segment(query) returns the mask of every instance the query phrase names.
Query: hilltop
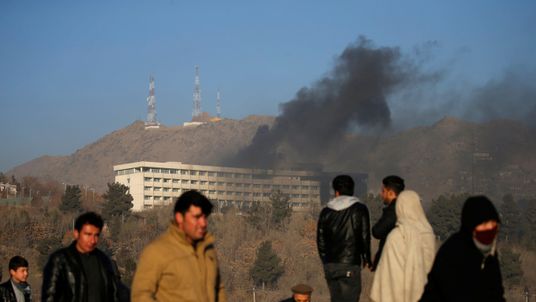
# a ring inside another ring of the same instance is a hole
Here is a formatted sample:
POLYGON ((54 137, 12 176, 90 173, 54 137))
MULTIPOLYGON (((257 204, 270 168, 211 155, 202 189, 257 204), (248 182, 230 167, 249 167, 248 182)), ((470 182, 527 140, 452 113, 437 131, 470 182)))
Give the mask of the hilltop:
MULTIPOLYGON (((446 117, 433 125, 373 136, 350 134, 337 146, 326 146, 327 153, 321 164, 329 171, 356 171, 369 173, 369 190, 376 193, 382 177, 389 174, 399 174, 405 178, 409 188, 418 190, 427 201, 443 193, 456 192, 485 193, 499 198, 505 193, 512 193, 518 196, 536 196, 536 131, 521 123, 509 120, 498 120, 477 124, 450 117, 446 117)), ((135 161, 176 161, 195 164, 224 165, 224 160, 231 157, 251 142, 260 125, 273 125, 275 118, 267 116, 250 116, 241 120, 225 119, 219 122, 209 123, 194 127, 177 126, 145 130, 143 122, 137 121, 127 127, 113 132, 67 156, 43 156, 16 167, 5 174, 21 177, 28 175, 54 179, 64 183, 85 185, 104 193, 106 183, 114 180, 112 165, 135 161)))

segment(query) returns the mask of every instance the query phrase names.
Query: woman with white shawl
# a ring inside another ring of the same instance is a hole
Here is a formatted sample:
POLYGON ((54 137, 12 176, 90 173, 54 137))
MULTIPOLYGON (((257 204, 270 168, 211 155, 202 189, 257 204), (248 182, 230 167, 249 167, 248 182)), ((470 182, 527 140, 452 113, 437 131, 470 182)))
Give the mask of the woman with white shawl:
POLYGON ((384 302, 393 301, 410 302, 417 301, 422 295, 426 281, 427 275, 431 268, 435 254, 435 236, 422 207, 419 196, 415 191, 405 190, 399 194, 396 204, 396 211, 397 221, 396 226, 388 235, 380 261, 374 277, 370 296, 373 301, 384 302))

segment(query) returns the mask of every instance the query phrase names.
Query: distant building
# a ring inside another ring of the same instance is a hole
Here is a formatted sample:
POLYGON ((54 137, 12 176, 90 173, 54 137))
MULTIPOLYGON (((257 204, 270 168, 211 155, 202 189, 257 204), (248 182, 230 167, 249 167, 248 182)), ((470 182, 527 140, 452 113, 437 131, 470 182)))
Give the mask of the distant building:
POLYGON ((17 187, 18 186, 7 183, 0 183, 0 197, 4 197, 6 198, 10 197, 18 195, 17 194, 17 187))
MULTIPOLYGON (((133 211, 139 211, 149 208, 170 204, 186 190, 194 189, 199 191, 209 198, 218 206, 234 206, 240 208, 248 207, 254 202, 268 202, 272 192, 280 191, 290 197, 290 204, 296 210, 307 208, 314 204, 320 205, 321 196, 329 195, 331 179, 328 179, 327 174, 319 171, 271 170, 252 169, 185 164, 178 162, 146 162, 142 161, 117 165, 113 167, 115 175, 115 181, 128 186, 133 199, 133 211)), ((361 179, 356 180, 356 188, 362 193, 366 192, 366 174, 360 174, 361 179)))
POLYGON ((114 165, 115 181, 130 187, 130 193, 133 197, 133 210, 138 211, 156 206, 171 204, 174 199, 186 190, 195 189, 207 196, 219 206, 228 206, 247 207, 254 201, 268 201, 271 193, 278 190, 289 195, 292 207, 305 207, 312 203, 320 203, 320 183, 313 172, 301 171, 281 171, 250 169, 185 164, 178 162, 136 162, 114 165))

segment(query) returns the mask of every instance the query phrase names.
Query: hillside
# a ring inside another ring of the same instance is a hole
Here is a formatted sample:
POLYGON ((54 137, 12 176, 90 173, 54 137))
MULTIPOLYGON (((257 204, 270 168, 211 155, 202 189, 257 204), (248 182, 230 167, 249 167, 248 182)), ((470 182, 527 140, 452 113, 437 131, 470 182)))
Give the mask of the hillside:
MULTIPOLYGON (((519 196, 536 196, 536 132, 520 123, 507 120, 498 120, 480 124, 471 123, 447 116, 433 125, 373 137, 349 134, 338 146, 326 146, 327 153, 319 161, 327 171, 358 171, 369 173, 369 190, 376 193, 382 177, 389 174, 399 174, 405 178, 409 187, 419 191, 427 201, 442 193, 455 192, 485 193, 499 198, 505 193, 513 193, 519 196)), ((145 130, 143 122, 138 121, 125 128, 115 131, 67 156, 56 157, 44 156, 33 160, 6 172, 21 177, 27 175, 52 178, 64 183, 86 185, 103 193, 107 182, 113 181, 112 165, 135 161, 180 161, 185 163, 218 165, 250 143, 259 126, 275 122, 273 117, 251 116, 242 120, 225 120, 196 127, 179 126, 145 130)), ((299 155, 290 162, 299 163, 299 155)))
POLYGON ((135 161, 179 161, 187 163, 218 165, 221 159, 229 156, 248 144, 260 125, 273 123, 273 118, 264 116, 250 116, 242 120, 235 120, 225 119, 219 122, 187 127, 182 126, 168 127, 162 126, 158 129, 145 129, 143 121, 137 121, 125 128, 115 131, 67 156, 54 157, 50 156, 43 156, 18 166, 6 173, 8 175, 14 174, 18 178, 28 175, 54 179, 64 183, 89 186, 103 193, 106 188, 106 183, 114 180, 112 165, 135 161))

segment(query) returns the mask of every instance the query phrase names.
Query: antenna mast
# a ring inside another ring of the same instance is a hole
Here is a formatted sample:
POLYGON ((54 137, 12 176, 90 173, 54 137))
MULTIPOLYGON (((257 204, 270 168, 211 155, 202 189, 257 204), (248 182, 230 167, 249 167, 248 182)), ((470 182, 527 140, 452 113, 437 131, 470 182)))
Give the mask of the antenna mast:
POLYGON ((220 118, 221 118, 221 103, 220 96, 220 92, 218 89, 217 94, 217 100, 216 105, 217 117, 220 118))
POLYGON ((195 118, 201 115, 201 92, 200 83, 199 70, 199 66, 195 65, 195 83, 193 97, 193 110, 192 117, 195 118))
POLYGON ((147 119, 145 123, 145 127, 146 129, 151 128, 159 128, 160 123, 157 121, 156 114, 156 101, 154 89, 155 88, 154 81, 154 77, 150 76, 149 92, 149 96, 147 98, 147 104, 148 108, 147 119))

